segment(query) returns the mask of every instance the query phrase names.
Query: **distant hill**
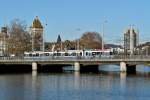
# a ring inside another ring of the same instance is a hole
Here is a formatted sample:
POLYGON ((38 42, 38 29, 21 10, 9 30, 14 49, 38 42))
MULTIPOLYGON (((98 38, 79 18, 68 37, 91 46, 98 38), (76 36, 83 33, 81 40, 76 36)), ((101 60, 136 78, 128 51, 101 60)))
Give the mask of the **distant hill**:
POLYGON ((105 48, 109 49, 110 48, 122 48, 122 46, 121 45, 111 44, 105 44, 105 48))
POLYGON ((150 42, 147 42, 140 45, 143 47, 144 46, 150 46, 150 42))

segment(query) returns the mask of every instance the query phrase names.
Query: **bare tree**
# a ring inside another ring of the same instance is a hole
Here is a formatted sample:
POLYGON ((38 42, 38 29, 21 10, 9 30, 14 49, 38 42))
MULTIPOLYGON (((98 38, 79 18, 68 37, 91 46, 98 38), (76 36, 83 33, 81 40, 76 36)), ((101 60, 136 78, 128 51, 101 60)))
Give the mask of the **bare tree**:
POLYGON ((9 32, 9 37, 7 41, 8 48, 8 52, 12 54, 18 55, 22 55, 24 52, 25 51, 30 51, 31 49, 31 37, 28 31, 27 30, 27 26, 24 21, 20 21, 19 19, 14 19, 11 23, 9 27, 9 31, 8 34, 9 32))
POLYGON ((80 39, 80 48, 91 49, 101 49, 101 43, 102 39, 100 35, 98 34, 100 33, 94 32, 85 32, 80 39))
MULTIPOLYGON (((62 48, 63 50, 67 49, 68 50, 72 50, 77 49, 79 43, 79 49, 83 49, 81 50, 86 49, 101 49, 101 45, 102 39, 100 35, 98 34, 100 33, 94 32, 86 32, 84 33, 83 34, 80 39, 72 41, 66 40, 63 42, 62 43, 62 48)), ((56 50, 58 50, 59 51, 61 47, 61 44, 59 43, 49 43, 49 48, 50 46, 49 51, 50 51, 52 47, 52 45, 56 44, 55 49, 56 50)))

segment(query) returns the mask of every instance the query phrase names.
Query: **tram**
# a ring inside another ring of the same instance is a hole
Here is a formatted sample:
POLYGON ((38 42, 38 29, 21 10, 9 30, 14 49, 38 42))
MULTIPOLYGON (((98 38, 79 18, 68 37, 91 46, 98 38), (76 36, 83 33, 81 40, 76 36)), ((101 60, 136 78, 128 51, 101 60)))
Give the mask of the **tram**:
POLYGON ((57 58, 61 57, 68 58, 82 57, 87 58, 95 57, 96 58, 108 57, 113 56, 113 52, 112 52, 109 50, 69 50, 65 51, 61 51, 57 52, 59 51, 49 52, 36 51, 32 52, 24 52, 24 57, 27 58, 39 58, 43 57, 48 58, 52 57, 54 58, 58 57, 57 58))

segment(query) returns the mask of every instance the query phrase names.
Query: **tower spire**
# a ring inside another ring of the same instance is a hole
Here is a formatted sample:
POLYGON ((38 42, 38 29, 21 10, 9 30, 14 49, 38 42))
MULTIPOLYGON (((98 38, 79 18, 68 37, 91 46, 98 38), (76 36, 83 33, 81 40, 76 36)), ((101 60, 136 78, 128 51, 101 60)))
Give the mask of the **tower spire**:
POLYGON ((61 39, 60 35, 58 35, 57 42, 57 43, 61 43, 61 39))
POLYGON ((31 35, 32 33, 32 51, 44 51, 44 42, 43 38, 44 40, 43 26, 40 21, 38 17, 37 15, 33 21, 31 28, 31 33, 32 31, 31 35))

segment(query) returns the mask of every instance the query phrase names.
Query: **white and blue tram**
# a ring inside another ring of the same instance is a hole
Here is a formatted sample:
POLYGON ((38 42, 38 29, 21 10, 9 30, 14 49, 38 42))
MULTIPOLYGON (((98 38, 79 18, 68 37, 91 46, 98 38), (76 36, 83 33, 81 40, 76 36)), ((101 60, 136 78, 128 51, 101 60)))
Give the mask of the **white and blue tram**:
POLYGON ((68 58, 73 58, 77 57, 84 58, 92 58, 90 57, 94 58, 92 57, 96 58, 100 58, 109 57, 113 56, 113 52, 112 52, 109 50, 69 50, 65 51, 61 51, 57 52, 59 51, 49 52, 36 51, 32 52, 25 52, 24 55, 25 58, 43 58, 41 57, 48 58, 61 58, 59 57, 68 58))

